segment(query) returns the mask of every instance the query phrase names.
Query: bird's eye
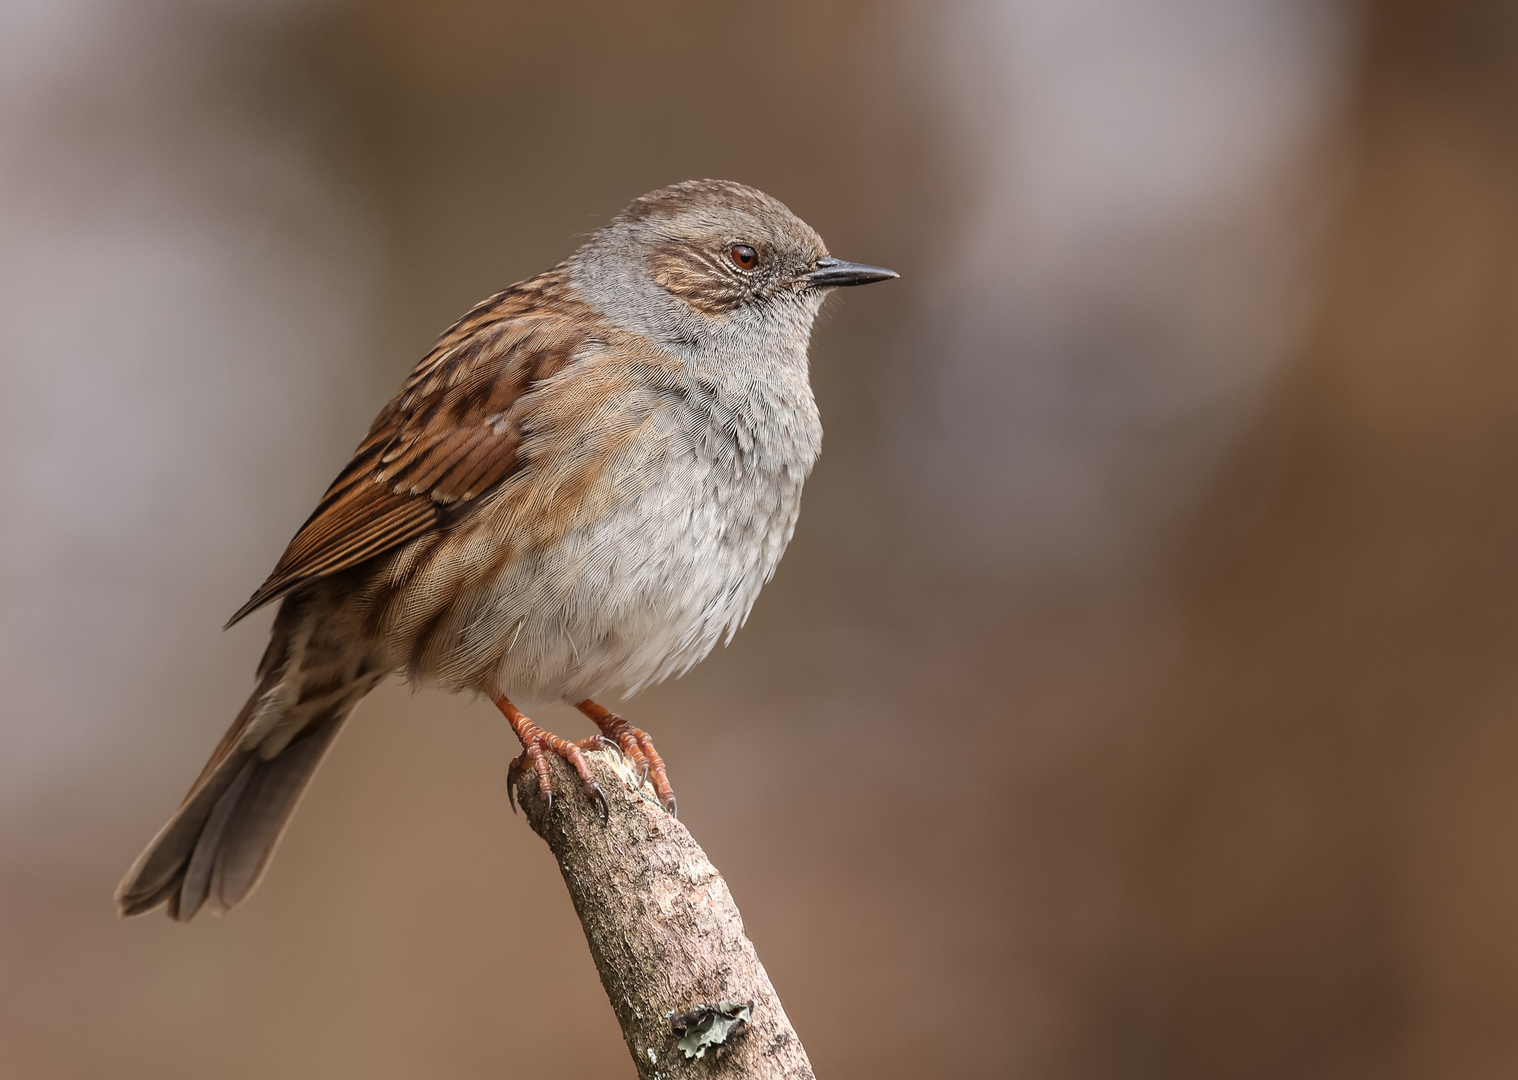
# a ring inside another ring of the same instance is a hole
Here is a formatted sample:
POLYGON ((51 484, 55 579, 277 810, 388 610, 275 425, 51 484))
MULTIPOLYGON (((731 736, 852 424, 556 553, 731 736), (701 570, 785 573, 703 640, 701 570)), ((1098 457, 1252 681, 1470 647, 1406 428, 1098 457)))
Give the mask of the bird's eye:
POLYGON ((758 261, 758 253, 752 246, 740 243, 732 245, 729 250, 729 255, 733 263, 739 268, 746 271, 754 269, 758 261))

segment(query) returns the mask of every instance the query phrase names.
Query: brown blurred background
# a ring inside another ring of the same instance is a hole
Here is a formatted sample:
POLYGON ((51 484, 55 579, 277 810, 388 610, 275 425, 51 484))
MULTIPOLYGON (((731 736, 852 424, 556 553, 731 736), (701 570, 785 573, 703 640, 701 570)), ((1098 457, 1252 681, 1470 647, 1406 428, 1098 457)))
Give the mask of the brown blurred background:
POLYGON ((3 0, 0 24, 0 1076, 34 1078, 607 1076, 631 1071, 551 858, 505 803, 511 736, 489 705, 388 684, 368 701, 318 779, 256 898, 225 920, 118 922, 109 897, 117 878, 176 803, 247 692, 268 615, 220 634, 431 337, 479 297, 552 264, 635 194, 689 176, 738 178, 774 193, 819 229, 837 254, 899 268, 902 281, 835 298, 813 340, 814 379, 829 436, 790 555, 733 646, 627 707, 669 759, 684 818, 724 873, 821 1077, 1264 1078, 1508 1077, 1518 1071, 1518 9, 1508 0, 940 0, 510 4, 485 0, 3 0))

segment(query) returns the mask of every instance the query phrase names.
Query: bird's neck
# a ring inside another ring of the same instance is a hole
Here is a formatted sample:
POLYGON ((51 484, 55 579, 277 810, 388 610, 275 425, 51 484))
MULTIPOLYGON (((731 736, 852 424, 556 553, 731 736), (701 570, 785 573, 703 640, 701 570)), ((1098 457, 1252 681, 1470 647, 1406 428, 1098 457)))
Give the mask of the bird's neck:
POLYGON ((812 325, 821 303, 821 295, 803 296, 759 307, 737 308, 716 317, 698 312, 683 300, 670 294, 637 268, 615 260, 588 257, 583 249, 565 265, 573 289, 583 301, 619 328, 642 335, 683 367, 699 399, 710 402, 714 423, 737 422, 750 429, 782 461, 809 467, 820 448, 821 428, 809 378, 807 353, 812 325))

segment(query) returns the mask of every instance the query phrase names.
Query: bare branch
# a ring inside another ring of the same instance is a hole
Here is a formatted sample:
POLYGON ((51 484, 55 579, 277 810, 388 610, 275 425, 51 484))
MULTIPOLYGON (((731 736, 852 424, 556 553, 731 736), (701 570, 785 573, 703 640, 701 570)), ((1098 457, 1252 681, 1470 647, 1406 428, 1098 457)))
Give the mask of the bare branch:
POLYGON ((532 769, 518 783, 517 794, 535 831, 546 840, 558 863, 605 988, 641 1078, 648 1080, 721 1077, 815 1080, 809 1061, 744 930, 739 912, 723 879, 684 826, 660 807, 647 786, 635 793, 636 778, 616 754, 609 751, 586 754, 608 798, 610 819, 603 823, 597 806, 581 795, 577 778, 560 759, 551 758, 555 796, 548 814, 532 769))

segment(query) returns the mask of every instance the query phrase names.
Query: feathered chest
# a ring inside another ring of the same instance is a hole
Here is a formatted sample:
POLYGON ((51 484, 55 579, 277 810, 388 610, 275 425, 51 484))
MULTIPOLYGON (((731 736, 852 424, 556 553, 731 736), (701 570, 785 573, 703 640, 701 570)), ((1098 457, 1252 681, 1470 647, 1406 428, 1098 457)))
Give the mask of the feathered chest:
POLYGON ((714 480, 726 480, 735 485, 780 490, 800 485, 820 453, 821 426, 811 388, 801 379, 750 376, 716 380, 689 376, 665 394, 659 408, 659 427, 673 462, 685 456, 714 480))
POLYGON ((821 430, 812 394, 758 379, 742 386, 693 379, 659 388, 640 429, 644 433, 605 478, 608 501, 603 512, 585 522, 533 563, 532 577, 510 573, 492 590, 500 603, 506 592, 535 594, 537 609, 554 608, 553 623, 562 628, 535 635, 529 656, 507 658, 499 671, 503 684, 525 685, 535 692, 591 695, 613 685, 630 691, 687 669, 740 627, 764 584, 775 570, 796 526, 803 483, 820 449, 821 430))
POLYGON ((803 483, 820 450, 821 429, 810 388, 764 378, 718 380, 688 377, 651 387, 629 410, 627 421, 641 433, 623 448, 605 474, 596 512, 583 520, 581 530, 586 552, 621 568, 628 586, 644 594, 643 602, 657 606, 659 590, 680 592, 689 580, 715 594, 737 590, 749 597, 770 576, 795 527, 803 483))
POLYGON ((574 406, 536 409, 536 417, 577 417, 574 431, 554 423, 524 423, 520 452, 525 466, 436 549, 432 567, 458 575, 455 586, 438 589, 429 572, 410 579, 409 595, 455 597, 430 613, 417 604, 389 632, 410 641, 411 673, 453 685, 512 687, 529 697, 592 694, 611 685, 632 689, 683 670, 736 630, 774 570, 795 528, 803 482, 820 449, 821 429, 810 387, 784 377, 704 378, 672 365, 644 367, 586 386, 593 368, 571 372, 532 391, 546 395, 583 394, 574 406))

